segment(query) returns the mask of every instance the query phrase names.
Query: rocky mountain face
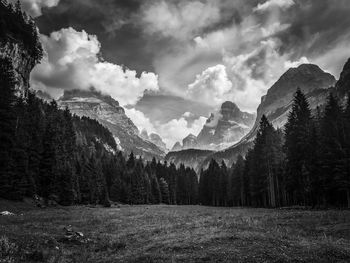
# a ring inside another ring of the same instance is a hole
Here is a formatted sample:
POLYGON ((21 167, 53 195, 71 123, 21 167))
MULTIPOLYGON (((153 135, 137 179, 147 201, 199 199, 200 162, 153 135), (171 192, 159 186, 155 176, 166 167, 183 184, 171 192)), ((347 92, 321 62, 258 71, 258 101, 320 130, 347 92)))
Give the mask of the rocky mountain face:
POLYGON ((30 73, 36 64, 35 60, 32 57, 22 43, 18 40, 19 41, 12 41, 0 42, 0 58, 4 58, 6 57, 11 58, 13 64, 15 77, 17 83, 16 87, 20 95, 25 96, 29 88, 30 73))
POLYGON ((195 135, 191 134, 190 134, 185 138, 183 139, 182 146, 183 149, 196 149, 198 147, 198 143, 197 138, 195 135))
POLYGON ((181 151, 182 149, 182 144, 181 146, 180 142, 176 142, 173 147, 172 146, 171 152, 181 151))
POLYGON ((237 105, 232 102, 228 101, 223 103, 219 112, 215 114, 211 114, 203 128, 199 134, 197 138, 199 144, 201 148, 216 149, 221 149, 233 144, 237 142, 245 135, 249 132, 254 123, 255 117, 254 115, 249 113, 243 112, 239 109, 237 105))
POLYGON ((149 134, 148 133, 145 129, 143 129, 140 135, 144 140, 147 140, 159 147, 159 148, 165 152, 167 152, 168 151, 166 145, 163 141, 161 137, 157 134, 153 133, 149 134))
POLYGON ((210 115, 200 133, 195 137, 192 133, 183 139, 182 146, 178 141, 171 150, 176 151, 190 149, 217 150, 224 149, 236 143, 249 132, 253 125, 255 120, 255 115, 240 110, 237 105, 232 102, 228 101, 223 103, 219 111, 210 115))
POLYGON ((163 159, 165 155, 165 152, 149 140, 145 140, 139 136, 139 130, 134 124, 126 115, 123 107, 120 106, 119 103, 109 96, 107 96, 92 90, 88 91, 72 90, 74 91, 65 91, 64 95, 58 100, 58 104, 63 108, 68 107, 72 113, 81 116, 85 116, 97 120, 111 131, 118 145, 119 149, 127 153, 133 152, 137 155, 141 155, 146 159, 150 159, 155 156, 158 159, 163 159))

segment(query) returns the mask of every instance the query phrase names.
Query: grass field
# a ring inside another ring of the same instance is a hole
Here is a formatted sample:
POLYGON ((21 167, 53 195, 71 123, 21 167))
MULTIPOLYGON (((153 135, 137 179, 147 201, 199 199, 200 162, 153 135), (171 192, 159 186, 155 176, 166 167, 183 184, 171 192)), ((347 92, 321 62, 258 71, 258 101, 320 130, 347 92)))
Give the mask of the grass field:
POLYGON ((17 214, 13 216, 0 216, 0 262, 91 262, 350 262, 350 211, 331 210, 327 211, 277 210, 264 209, 218 208, 195 206, 124 206, 108 208, 80 207, 35 209, 23 204, 0 201, 0 211, 8 210, 17 214), (82 232, 84 236, 80 241, 66 241, 64 227, 71 225, 74 230, 82 232))

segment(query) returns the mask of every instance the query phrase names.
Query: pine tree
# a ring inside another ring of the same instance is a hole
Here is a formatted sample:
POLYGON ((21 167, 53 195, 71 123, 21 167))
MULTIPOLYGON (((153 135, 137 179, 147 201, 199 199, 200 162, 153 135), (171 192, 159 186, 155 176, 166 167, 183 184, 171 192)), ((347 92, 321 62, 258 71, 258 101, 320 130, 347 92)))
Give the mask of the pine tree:
POLYGON ((160 178, 159 182, 159 186, 162 198, 162 202, 166 204, 170 204, 169 191, 168 185, 164 178, 160 178))
POLYGON ((309 171, 304 169, 308 168, 307 161, 310 151, 308 143, 310 134, 310 126, 312 119, 309 104, 304 94, 298 89, 294 97, 292 109, 288 116, 288 120, 285 126, 285 148, 287 163, 287 177, 285 180, 290 203, 300 205, 306 203, 307 199, 306 190, 307 184, 310 180, 308 177, 309 171))
POLYGON ((233 167, 232 176, 233 183, 231 183, 232 187, 231 192, 232 190, 234 191, 232 199, 236 201, 234 202, 236 205, 245 206, 247 202, 246 203, 247 187, 248 187, 247 182, 245 179, 246 178, 244 174, 244 161, 243 156, 239 155, 236 163, 233 167))
POLYGON ((153 198, 153 203, 156 204, 160 204, 162 201, 162 193, 161 193, 159 184, 156 176, 155 175, 151 175, 151 190, 153 198))

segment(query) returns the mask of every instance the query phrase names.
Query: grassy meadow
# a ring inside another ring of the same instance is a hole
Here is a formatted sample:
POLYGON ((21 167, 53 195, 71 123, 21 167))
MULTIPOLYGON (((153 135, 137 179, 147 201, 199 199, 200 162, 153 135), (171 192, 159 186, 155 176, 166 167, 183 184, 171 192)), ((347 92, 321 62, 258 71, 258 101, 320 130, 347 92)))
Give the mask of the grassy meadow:
POLYGON ((152 262, 350 262, 350 211, 335 210, 321 211, 230 208, 220 208, 197 206, 169 206, 165 205, 147 206, 114 206, 110 208, 81 206, 40 209, 21 203, 0 201, 0 212, 6 210, 16 214, 12 216, 0 216, 0 262, 152 262), (65 227, 70 226, 75 230, 84 234, 79 240, 65 240, 65 227))

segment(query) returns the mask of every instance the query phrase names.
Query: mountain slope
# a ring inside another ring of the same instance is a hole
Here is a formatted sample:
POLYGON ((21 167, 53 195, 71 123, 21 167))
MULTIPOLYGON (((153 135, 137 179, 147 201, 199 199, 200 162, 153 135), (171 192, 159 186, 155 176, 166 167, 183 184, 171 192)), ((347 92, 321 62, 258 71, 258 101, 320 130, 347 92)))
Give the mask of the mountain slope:
POLYGON ((94 91, 82 91, 74 90, 72 91, 66 91, 62 98, 59 99, 58 104, 63 108, 68 107, 72 113, 81 116, 86 116, 96 120, 109 129, 112 133, 118 145, 119 149, 127 153, 134 152, 134 154, 143 156, 146 160, 155 157, 159 159, 163 159, 165 155, 164 151, 154 144, 149 141, 142 139, 139 135, 139 130, 129 118, 125 114, 124 109, 120 106, 118 102, 113 99, 109 96, 106 96, 94 91))

